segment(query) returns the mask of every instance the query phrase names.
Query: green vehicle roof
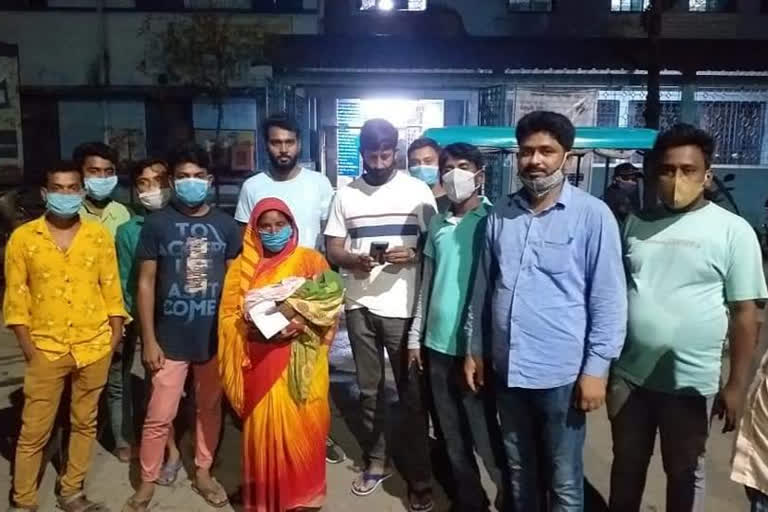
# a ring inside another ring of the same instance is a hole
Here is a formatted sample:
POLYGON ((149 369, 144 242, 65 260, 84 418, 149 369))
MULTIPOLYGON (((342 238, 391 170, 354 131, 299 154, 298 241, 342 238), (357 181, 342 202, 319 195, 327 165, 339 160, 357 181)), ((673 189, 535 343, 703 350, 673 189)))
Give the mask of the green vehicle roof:
MULTIPOLYGON (((657 136, 657 130, 638 128, 577 127, 574 149, 583 150, 599 149, 622 150, 644 150, 651 149, 657 136)), ((453 143, 462 142, 472 144, 486 150, 502 150, 513 151, 517 149, 517 142, 513 127, 488 126, 454 126, 441 128, 432 128, 425 131, 424 136, 434 139, 442 146, 453 143)))

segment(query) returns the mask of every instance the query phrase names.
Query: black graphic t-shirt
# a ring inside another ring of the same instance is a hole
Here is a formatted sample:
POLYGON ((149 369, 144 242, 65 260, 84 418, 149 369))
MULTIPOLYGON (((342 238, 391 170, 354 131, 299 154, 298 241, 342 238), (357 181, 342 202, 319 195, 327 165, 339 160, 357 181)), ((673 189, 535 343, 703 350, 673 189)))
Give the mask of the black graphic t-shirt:
POLYGON ((172 206, 168 207, 147 217, 140 236, 136 256, 139 261, 153 260, 157 261, 155 312, 155 328, 157 339, 167 358, 180 361, 203 362, 209 360, 216 352, 216 335, 218 306, 226 272, 226 261, 235 258, 241 249, 241 230, 233 218, 212 207, 205 216, 193 217, 185 215, 172 206))

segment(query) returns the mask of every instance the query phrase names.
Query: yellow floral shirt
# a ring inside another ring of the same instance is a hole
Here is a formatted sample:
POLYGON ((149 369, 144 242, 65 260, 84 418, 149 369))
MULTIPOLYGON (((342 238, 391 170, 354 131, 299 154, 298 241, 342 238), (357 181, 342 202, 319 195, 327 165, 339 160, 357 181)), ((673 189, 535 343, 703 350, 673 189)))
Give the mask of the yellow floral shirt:
POLYGON ((5 253, 5 273, 6 285, 3 308, 5 326, 22 325, 29 327, 32 342, 52 361, 71 353, 78 367, 84 367, 110 354, 111 330, 108 317, 119 316, 130 319, 124 308, 113 238, 106 228, 95 222, 83 220, 67 251, 60 250, 52 237, 43 216, 16 229, 8 242, 5 253))

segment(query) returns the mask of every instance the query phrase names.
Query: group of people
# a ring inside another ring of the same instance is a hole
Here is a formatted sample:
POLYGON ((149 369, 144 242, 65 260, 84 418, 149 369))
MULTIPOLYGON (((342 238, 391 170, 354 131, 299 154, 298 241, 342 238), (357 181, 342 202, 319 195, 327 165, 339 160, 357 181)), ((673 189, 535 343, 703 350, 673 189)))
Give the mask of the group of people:
POLYGON ((334 192, 326 177, 299 165, 301 132, 287 116, 270 116, 261 129, 272 167, 243 183, 234 219, 207 203, 212 178, 207 153, 192 144, 175 149, 166 160, 142 160, 131 174, 142 212, 135 215, 111 197, 117 184, 115 153, 102 143, 83 144, 72 160, 48 168, 44 187, 45 215, 16 229, 6 247, 4 321, 14 332, 27 362, 21 432, 16 447, 11 510, 36 510, 39 470, 66 382, 71 380, 70 433, 67 462, 56 488, 58 506, 67 512, 106 510, 83 493, 95 433, 99 398, 104 387, 117 457, 127 462, 137 449, 142 481, 122 510, 142 512, 149 509, 156 486, 174 484, 181 466, 173 423, 185 393, 194 401, 196 413, 194 490, 212 507, 223 507, 230 498, 211 472, 222 426, 223 395, 242 421, 242 500, 245 511, 279 512, 322 508, 326 494, 325 463, 344 459, 330 437, 328 350, 343 316, 355 361, 363 430, 363 466, 350 487, 355 496, 370 496, 392 473, 392 440, 401 442, 399 468, 406 482, 409 511, 433 510, 430 426, 449 460, 453 511, 471 512, 491 509, 476 461, 477 453, 500 491, 494 502, 498 510, 574 512, 584 510, 583 449, 587 414, 606 403, 614 440, 609 508, 616 512, 639 511, 657 431, 668 481, 667 511, 703 511, 706 444, 713 414, 725 417, 724 432, 739 426, 732 478, 746 486, 755 512, 768 509, 768 360, 763 361, 750 388, 759 323, 759 304, 768 298, 758 241, 747 222, 707 201, 704 192, 712 178, 713 138, 690 125, 677 125, 659 135, 648 162, 661 204, 640 211, 631 207, 619 224, 607 204, 571 185, 565 177, 576 131, 566 116, 536 111, 522 118, 516 128, 519 190, 492 205, 482 194, 486 168, 481 150, 460 142, 441 148, 433 139, 419 138, 408 147, 408 173, 395 168, 398 129, 381 119, 365 122, 359 139, 363 176, 334 192), (131 376, 135 348, 140 347, 147 374, 147 401, 140 438, 135 439, 131 376), (387 359, 396 383, 400 422, 391 422, 385 389, 387 359), (730 362, 727 379, 721 383, 721 359, 726 338, 730 362))

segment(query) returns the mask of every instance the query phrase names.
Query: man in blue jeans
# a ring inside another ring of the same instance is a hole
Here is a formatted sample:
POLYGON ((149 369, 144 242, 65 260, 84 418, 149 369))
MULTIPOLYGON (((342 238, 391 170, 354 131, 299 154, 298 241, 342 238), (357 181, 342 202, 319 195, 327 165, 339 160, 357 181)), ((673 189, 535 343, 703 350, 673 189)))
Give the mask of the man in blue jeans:
POLYGON ((490 343, 499 413, 509 468, 513 510, 540 511, 543 505, 553 512, 582 512, 584 505, 583 464, 582 455, 585 432, 585 413, 602 407, 610 364, 620 353, 626 330, 626 289, 618 227, 611 210, 602 201, 567 183, 563 170, 576 137, 572 123, 560 114, 538 111, 522 117, 515 132, 518 142, 518 177, 524 188, 499 201, 489 214, 484 247, 475 285, 472 307, 465 326, 470 343, 464 373, 472 390, 484 385, 483 342, 490 343), (482 332, 480 320, 485 309, 491 311, 490 332, 482 332), (546 485, 545 497, 540 492, 542 479, 546 485))

